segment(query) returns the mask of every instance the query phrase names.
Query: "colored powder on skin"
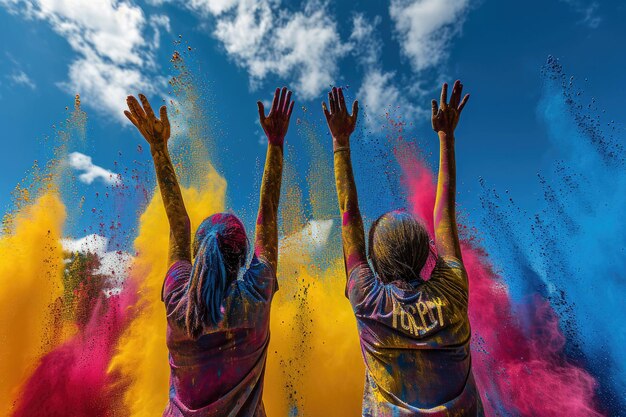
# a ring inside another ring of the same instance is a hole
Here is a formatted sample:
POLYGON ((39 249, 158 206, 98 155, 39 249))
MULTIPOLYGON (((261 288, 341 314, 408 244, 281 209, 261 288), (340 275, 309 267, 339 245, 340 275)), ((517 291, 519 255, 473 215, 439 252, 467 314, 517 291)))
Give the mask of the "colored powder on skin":
MULTIPOLYGON (((159 191, 153 195, 139 220, 138 232, 134 244, 137 255, 133 263, 132 276, 138 281, 139 299, 136 305, 137 315, 119 342, 117 352, 109 367, 111 372, 117 372, 130 382, 123 401, 128 416, 153 416, 162 414, 169 396, 169 375, 168 350, 165 342, 166 330, 165 308, 161 300, 161 290, 168 267, 167 263, 169 244, 169 226, 159 191)), ((191 222, 192 232, 207 216, 225 210, 226 182, 209 163, 212 147, 210 140, 209 121, 205 112, 206 104, 202 98, 206 93, 194 72, 188 69, 186 61, 191 55, 183 49, 183 53, 174 52, 171 61, 176 74, 169 82, 176 100, 171 100, 168 109, 174 135, 170 140, 170 151, 181 186, 185 203, 191 222)), ((175 45, 180 45, 184 42, 178 39, 175 45)))
MULTIPOLYGON (((473 357, 473 371, 477 381, 487 416, 503 415, 526 416, 600 416, 595 407, 595 393, 596 381, 588 372, 567 360, 563 354, 565 339, 559 328, 557 316, 547 301, 537 296, 529 301, 534 314, 524 328, 514 314, 504 278, 495 273, 487 254, 474 239, 466 239, 462 241, 463 258, 470 282, 469 315, 473 331, 472 353, 473 357)), ((412 211, 426 222, 429 230, 433 230, 433 203, 436 190, 433 176, 420 158, 399 152, 403 156, 399 161, 404 173, 403 181, 407 189, 412 211)))
POLYGON ((56 302, 64 294, 60 278, 63 268, 63 253, 60 241, 65 214, 64 206, 55 190, 50 190, 37 199, 24 206, 13 216, 12 231, 0 237, 0 274, 4 278, 0 287, 0 303, 3 307, 0 316, 0 388, 0 415, 8 415, 16 399, 19 387, 25 382, 37 361, 60 337, 54 333, 60 329, 54 325, 58 320, 56 302))
MULTIPOLYGON (((131 274, 138 282, 139 299, 136 306, 137 316, 132 322, 122 337, 117 347, 117 352, 110 364, 109 371, 118 373, 130 381, 123 400, 129 416, 153 416, 162 414, 169 396, 169 367, 167 346, 165 341, 166 331, 165 308, 161 300, 161 291, 165 275, 168 268, 167 262, 169 243, 169 226, 160 193, 156 192, 141 218, 137 237, 134 243, 137 253, 131 274)), ((183 197, 191 220, 192 230, 211 214, 224 210, 226 183, 214 170, 210 169, 205 181, 206 186, 202 191, 192 188, 183 188, 183 197)))

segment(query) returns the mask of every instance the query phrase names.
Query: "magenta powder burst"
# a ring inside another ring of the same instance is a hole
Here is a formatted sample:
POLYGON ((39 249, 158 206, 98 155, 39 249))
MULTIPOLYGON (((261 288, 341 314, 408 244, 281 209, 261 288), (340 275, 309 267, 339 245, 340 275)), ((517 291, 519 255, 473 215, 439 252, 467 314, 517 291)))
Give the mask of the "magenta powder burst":
MULTIPOLYGON (((587 371, 569 362, 563 354, 565 339, 559 328, 558 317, 547 301, 538 296, 530 299, 529 311, 535 311, 531 318, 523 323, 513 314, 511 302, 504 279, 495 272, 485 251, 476 240, 466 236, 462 243, 463 260, 468 273, 470 284, 469 314, 473 331, 472 353, 473 357, 473 371, 479 387, 487 416, 555 416, 586 417, 603 415, 596 410, 595 397, 596 381, 587 371)), ((433 230, 433 209, 436 191, 432 172, 410 147, 400 140, 395 153, 403 173, 402 181, 407 193, 407 198, 411 211, 425 222, 432 234, 433 230)))
POLYGON ((133 317, 133 309, 129 308, 136 302, 137 292, 133 280, 128 280, 122 293, 108 298, 101 296, 96 300, 87 325, 71 338, 42 357, 37 367, 23 387, 12 417, 68 417, 105 417, 119 414, 125 383, 119 374, 107 372, 118 339, 133 317))

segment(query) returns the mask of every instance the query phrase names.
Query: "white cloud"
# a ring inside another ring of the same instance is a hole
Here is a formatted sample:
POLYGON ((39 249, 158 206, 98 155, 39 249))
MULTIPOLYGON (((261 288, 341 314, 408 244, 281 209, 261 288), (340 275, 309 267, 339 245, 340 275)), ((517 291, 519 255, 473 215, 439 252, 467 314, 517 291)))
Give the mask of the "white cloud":
POLYGON ((121 251, 109 251, 101 255, 100 261, 101 263, 100 268, 95 272, 114 278, 121 283, 127 276, 134 258, 131 254, 121 251))
POLYGON ((181 4, 202 16, 214 16, 216 23, 213 34, 222 44, 226 52, 233 61, 249 73, 252 87, 255 87, 269 75, 277 75, 290 81, 300 96, 305 99, 313 98, 333 84, 334 78, 338 71, 337 61, 351 50, 350 42, 342 42, 339 35, 336 21, 329 15, 326 4, 315 0, 307 0, 301 11, 291 11, 282 7, 279 0, 192 0, 181 4))
POLYGON ((111 171, 94 164, 90 156, 77 152, 73 152, 68 155, 68 164, 74 169, 78 171, 84 171, 77 178, 82 182, 88 184, 92 184, 95 179, 100 179, 107 184, 112 185, 118 184, 121 180, 119 175, 111 171))
POLYGON ((303 229, 281 239, 279 243, 280 252, 298 254, 307 257, 311 256, 323 249, 329 239, 333 224, 333 220, 312 220, 307 223, 303 229))
POLYGON ((147 95, 158 93, 158 89, 139 69, 120 66, 94 55, 90 58, 83 58, 75 60, 70 66, 68 72, 69 80, 60 84, 66 91, 80 93, 81 103, 86 104, 119 119, 120 122, 129 122, 123 114, 127 95, 142 92, 147 95))
POLYGON ((11 13, 18 14, 30 19, 42 20, 48 22, 54 31, 65 38, 78 56, 69 66, 69 79, 59 85, 72 95, 79 93, 86 104, 120 121, 127 122, 122 112, 126 94, 142 91, 148 94, 160 92, 164 83, 160 78, 147 76, 156 70, 155 51, 159 47, 160 27, 169 31, 169 19, 163 15, 157 15, 147 18, 140 7, 124 0, 0 0, 0 4, 6 7, 11 13), (153 32, 152 42, 146 42, 149 27, 153 32))
POLYGON ((187 5, 190 9, 198 11, 202 13, 210 13, 214 15, 219 15, 235 7, 242 0, 188 0, 187 5))
POLYGON ((101 264, 98 269, 93 272, 96 274, 101 274, 107 276, 112 287, 106 293, 111 294, 118 293, 122 283, 129 273, 133 259, 132 255, 126 252, 120 251, 108 251, 109 238, 96 234, 91 234, 78 239, 65 238, 60 240, 64 250, 69 252, 90 253, 97 255, 101 264))
POLYGON ((368 127, 373 129, 379 127, 384 121, 387 112, 393 116, 401 115, 405 121, 411 121, 428 116, 427 109, 413 105, 407 98, 407 94, 398 88, 394 81, 395 73, 391 72, 383 72, 377 69, 370 69, 366 74, 360 89, 357 94, 362 108, 365 104, 368 117, 366 120, 368 127))
POLYGON ((354 49, 358 62, 364 67, 365 73, 361 86, 356 95, 359 100, 361 109, 365 110, 362 114, 366 114, 365 121, 369 129, 376 129, 384 123, 387 112, 395 117, 402 114, 404 121, 413 121, 418 116, 423 116, 423 110, 413 105, 408 99, 413 95, 411 90, 400 88, 395 72, 387 72, 382 69, 381 60, 382 43, 377 33, 377 27, 381 21, 379 17, 370 22, 363 14, 358 14, 353 17, 353 26, 350 41, 357 45, 354 49))
POLYGON ((382 42, 376 32, 377 28, 381 20, 378 15, 372 23, 362 14, 360 13, 353 16, 352 22, 353 26, 352 32, 350 36, 350 40, 354 45, 353 51, 357 55, 357 59, 365 66, 370 66, 375 65, 379 62, 382 49, 382 42))
POLYGON ((561 0, 561 2, 565 3, 572 7, 574 11, 582 15, 582 19, 581 23, 587 26, 592 29, 596 28, 601 24, 602 18, 598 16, 597 11, 599 7, 599 3, 595 1, 577 0, 561 0))
POLYGON ((64 250, 70 252, 101 254, 105 253, 108 245, 108 238, 96 234, 92 234, 78 239, 73 239, 65 238, 60 241, 64 250))
MULTIPOLYGON (((408 97, 423 96, 416 81, 406 88, 395 72, 383 70, 381 59, 382 42, 378 33, 381 17, 369 20, 361 13, 352 16, 352 30, 347 39, 340 39, 337 18, 329 14, 329 3, 319 0, 306 0, 298 9, 286 8, 280 0, 146 0, 152 5, 171 3, 192 11, 206 24, 214 24, 211 31, 234 63, 247 71, 253 89, 270 76, 277 76, 290 83, 301 99, 311 99, 318 96, 336 81, 339 60, 352 53, 365 72, 361 91, 365 97, 364 102, 372 114, 382 114, 388 106, 399 106, 416 115, 419 111, 408 103, 408 97)), ((29 17, 48 21, 55 31, 66 37, 78 56, 69 67, 69 79, 60 85, 70 93, 80 93, 85 104, 102 109, 125 121, 121 112, 126 94, 142 91, 148 94, 162 93, 166 80, 151 74, 156 73, 155 52, 160 42, 160 30, 170 30, 168 17, 160 14, 147 17, 140 7, 124 0, 0 0, 9 10, 29 17), (154 36, 149 37, 150 27, 154 36)), ((431 68, 445 61, 451 39, 459 32, 471 0, 390 0, 389 11, 402 54, 406 55, 416 73, 431 68)))
POLYGON ((17 85, 22 85, 34 90, 36 89, 36 84, 32 80, 24 71, 18 70, 9 76, 11 82, 17 85))
POLYGON ((469 10, 470 0, 391 0, 389 10, 390 16, 394 23, 396 34, 400 43, 402 53, 409 59, 414 70, 419 72, 436 66, 447 59, 449 45, 451 41, 460 31, 466 15, 469 10))

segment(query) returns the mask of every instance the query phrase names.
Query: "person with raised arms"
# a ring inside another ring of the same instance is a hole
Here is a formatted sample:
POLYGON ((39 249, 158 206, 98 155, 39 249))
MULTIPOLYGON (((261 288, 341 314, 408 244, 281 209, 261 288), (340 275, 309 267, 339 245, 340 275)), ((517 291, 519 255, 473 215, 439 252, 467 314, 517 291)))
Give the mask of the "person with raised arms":
POLYGON ((418 416, 441 417, 482 416, 482 405, 472 373, 470 349, 471 330, 468 315, 468 280, 462 259, 455 214, 456 175, 454 145, 454 132, 469 95, 461 99, 463 85, 457 80, 448 103, 447 98, 447 84, 443 84, 440 107, 434 99, 432 105, 432 125, 440 142, 440 165, 434 216, 437 263, 428 280, 424 280, 421 274, 430 253, 434 252, 429 234, 422 222, 406 211, 396 210, 384 214, 374 221, 369 231, 367 256, 363 222, 360 212, 351 161, 350 137, 354 130, 358 115, 358 101, 353 102, 352 115, 348 112, 342 89, 334 87, 328 95, 329 105, 321 103, 333 141, 335 179, 342 224, 342 238, 347 281, 346 292, 356 317, 362 353, 366 368, 362 415, 369 417, 399 417, 418 416))
POLYGON ((156 117, 146 97, 140 94, 141 105, 132 95, 127 98, 128 109, 125 114, 149 143, 158 183, 170 227, 168 267, 162 290, 162 299, 165 304, 167 327, 166 343, 169 350, 170 378, 169 400, 163 414, 167 417, 197 416, 208 417, 252 417, 265 416, 262 394, 269 335, 270 304, 278 287, 276 276, 278 253, 277 219, 283 164, 283 146, 294 104, 291 91, 276 89, 270 113, 266 117, 262 102, 258 102, 259 118, 268 140, 268 147, 261 189, 254 250, 249 266, 240 279, 239 272, 246 264, 249 244, 243 224, 234 214, 216 213, 206 218, 198 227, 192 242, 190 221, 168 150, 170 126, 165 105, 160 110, 160 118, 156 117))

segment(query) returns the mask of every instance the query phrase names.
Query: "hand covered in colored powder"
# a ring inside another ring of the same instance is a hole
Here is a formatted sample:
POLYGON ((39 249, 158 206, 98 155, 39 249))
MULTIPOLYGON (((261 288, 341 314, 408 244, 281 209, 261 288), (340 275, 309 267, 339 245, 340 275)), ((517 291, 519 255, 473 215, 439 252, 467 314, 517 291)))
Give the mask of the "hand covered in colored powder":
POLYGON ((126 110, 123 112, 126 116, 140 132, 144 137, 151 147, 163 145, 167 145, 167 142, 170 136, 170 125, 167 114, 166 106, 160 107, 160 119, 157 119, 146 97, 142 94, 139 95, 143 108, 134 96, 127 96, 127 103, 130 111, 126 110))
POLYGON ((454 84, 449 104, 447 101, 447 91, 448 87, 447 83, 443 83, 441 94, 441 102, 439 107, 436 100, 432 99, 432 126, 434 131, 438 133, 443 133, 451 137, 457 125, 462 111, 470 96, 466 94, 461 102, 461 95, 463 86, 458 79, 454 84))
POLYGON ((348 113, 342 89, 334 87, 328 94, 330 108, 329 112, 325 102, 322 102, 323 111, 326 118, 329 129, 332 135, 334 148, 349 146, 349 138, 355 128, 358 112, 358 101, 354 101, 352 108, 352 116, 348 113))
POLYGON ((283 87, 282 90, 278 88, 276 89, 269 115, 265 116, 264 104, 260 101, 257 102, 259 114, 260 123, 267 137, 270 144, 282 146, 288 129, 290 119, 294 105, 294 101, 291 101, 292 92, 283 87))

